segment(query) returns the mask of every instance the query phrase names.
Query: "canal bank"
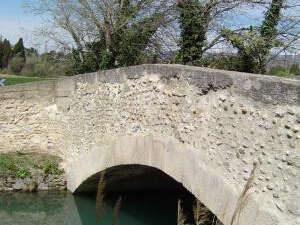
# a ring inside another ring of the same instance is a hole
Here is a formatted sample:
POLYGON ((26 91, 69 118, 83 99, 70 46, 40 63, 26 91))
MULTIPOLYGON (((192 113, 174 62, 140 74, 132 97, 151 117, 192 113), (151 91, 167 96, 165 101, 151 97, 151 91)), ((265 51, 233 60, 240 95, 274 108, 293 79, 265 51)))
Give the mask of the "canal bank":
POLYGON ((48 191, 66 190, 66 183, 65 174, 63 170, 58 167, 61 161, 59 157, 51 155, 46 154, 34 153, 28 153, 15 152, 11 153, 0 153, 0 192, 16 192, 21 191, 25 192, 48 191))

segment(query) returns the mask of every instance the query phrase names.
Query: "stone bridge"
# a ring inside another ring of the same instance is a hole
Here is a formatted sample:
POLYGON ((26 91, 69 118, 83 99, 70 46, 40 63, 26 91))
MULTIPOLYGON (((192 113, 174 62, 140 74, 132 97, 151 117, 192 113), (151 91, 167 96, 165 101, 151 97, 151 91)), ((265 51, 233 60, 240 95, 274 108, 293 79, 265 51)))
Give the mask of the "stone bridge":
POLYGON ((169 181, 182 185, 204 204, 226 225, 293 225, 300 224, 300 81, 267 76, 217 70, 173 65, 142 65, 76 76, 69 78, 0 88, 0 151, 35 151, 52 153, 63 157, 68 181, 68 189, 72 192, 96 190, 100 171, 109 171, 111 185, 117 179, 130 180, 124 183, 124 188, 148 187, 155 188, 171 187, 164 183, 169 181), (143 182, 137 182, 138 177, 142 177, 143 182))

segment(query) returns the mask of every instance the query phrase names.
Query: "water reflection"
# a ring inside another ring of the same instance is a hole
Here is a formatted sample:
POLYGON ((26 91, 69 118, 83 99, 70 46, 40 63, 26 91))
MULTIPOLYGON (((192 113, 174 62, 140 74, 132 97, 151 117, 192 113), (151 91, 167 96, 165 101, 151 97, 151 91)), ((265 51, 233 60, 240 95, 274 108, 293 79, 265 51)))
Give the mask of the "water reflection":
POLYGON ((82 195, 74 196, 68 193, 40 193, 36 194, 20 193, 0 193, 0 225, 109 225, 112 221, 112 213, 114 205, 119 195, 122 195, 122 203, 118 221, 119 225, 176 225, 177 198, 175 193, 158 192, 154 193, 140 192, 138 193, 114 194, 109 196, 106 200, 106 207, 100 221, 96 222, 95 196, 89 195, 82 195))

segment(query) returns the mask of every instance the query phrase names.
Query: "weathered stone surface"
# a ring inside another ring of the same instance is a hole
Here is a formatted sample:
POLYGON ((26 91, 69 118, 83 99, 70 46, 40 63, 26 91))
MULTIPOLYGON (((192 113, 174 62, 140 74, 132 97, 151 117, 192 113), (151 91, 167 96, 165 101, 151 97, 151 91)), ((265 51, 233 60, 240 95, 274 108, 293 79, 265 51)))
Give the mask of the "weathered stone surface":
POLYGON ((0 151, 33 150, 58 154, 65 159, 64 166, 69 173, 69 189, 75 191, 87 179, 104 169, 123 164, 140 164, 157 168, 169 175, 181 183, 213 211, 226 225, 230 223, 238 198, 252 171, 253 165, 257 165, 250 194, 239 221, 239 225, 258 224, 266 225, 285 224, 296 225, 300 218, 290 206, 291 201, 300 205, 300 199, 298 195, 291 197, 293 193, 299 193, 300 181, 299 157, 300 153, 299 123, 300 107, 300 81, 257 75, 175 65, 143 65, 77 76, 52 83, 31 84, 0 88, 1 103, 0 108, 0 151))
POLYGON ((26 192, 33 188, 32 186, 34 186, 34 190, 39 191, 47 191, 62 190, 66 190, 66 179, 64 174, 58 175, 39 175, 33 174, 31 178, 28 177, 24 179, 22 179, 14 177, 4 177, 0 178, 0 192, 4 192, 9 191, 9 192, 24 191, 26 192))

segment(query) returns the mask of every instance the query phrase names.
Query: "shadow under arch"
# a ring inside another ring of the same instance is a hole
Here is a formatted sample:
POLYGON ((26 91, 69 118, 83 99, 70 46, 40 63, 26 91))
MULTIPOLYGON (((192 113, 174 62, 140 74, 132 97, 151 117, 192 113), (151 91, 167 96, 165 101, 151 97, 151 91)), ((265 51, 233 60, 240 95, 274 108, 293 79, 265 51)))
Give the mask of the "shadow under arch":
POLYGON ((105 172, 105 188, 107 192, 113 192, 154 191, 182 191, 186 190, 182 184, 178 182, 168 175, 160 170, 156 168, 148 166, 135 164, 130 164, 126 165, 120 165, 105 169, 105 170, 95 174, 90 177, 81 184, 76 191, 76 193, 88 192, 89 193, 94 193, 97 191, 97 187, 99 180, 101 172, 105 172))
MULTIPOLYGON (((176 139, 172 137, 147 135, 149 136, 124 136, 109 144, 103 145, 96 148, 87 153, 83 153, 70 165, 67 177, 68 185, 68 189, 74 193, 87 191, 95 185, 95 181, 99 181, 99 172, 112 169, 118 166, 135 165, 145 166, 145 168, 154 168, 166 174, 184 187, 206 206, 212 213, 216 215, 221 222, 226 225, 230 225, 242 191, 237 188, 231 183, 220 173, 215 169, 214 164, 205 159, 204 152, 196 149, 191 146, 181 143, 176 139)), ((239 215, 239 225, 247 224, 266 225, 273 225, 278 224, 278 218, 264 208, 261 208, 259 203, 255 199, 249 198, 243 207, 243 211, 239 215)))
POLYGON ((74 197, 81 220, 83 224, 88 224, 92 225, 101 224, 111 224, 112 211, 118 198, 122 196, 122 203, 120 215, 120 224, 130 224, 135 225, 146 224, 169 225, 173 225, 177 223, 177 204, 179 198, 183 203, 187 223, 193 224, 192 206, 195 201, 195 197, 190 193, 179 183, 163 172, 155 168, 142 165, 120 165, 109 168, 104 171, 105 177, 105 208, 103 213, 101 213, 101 220, 96 223, 96 206, 95 208, 97 187, 100 177, 100 173, 95 174, 85 181, 78 189, 74 197), (92 209, 87 212, 87 208, 92 209))

